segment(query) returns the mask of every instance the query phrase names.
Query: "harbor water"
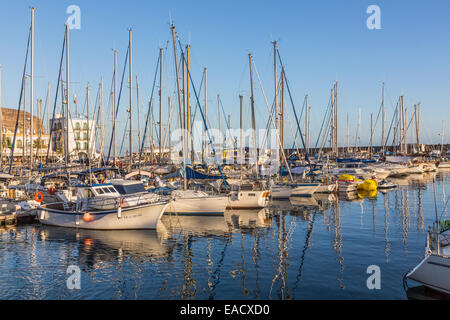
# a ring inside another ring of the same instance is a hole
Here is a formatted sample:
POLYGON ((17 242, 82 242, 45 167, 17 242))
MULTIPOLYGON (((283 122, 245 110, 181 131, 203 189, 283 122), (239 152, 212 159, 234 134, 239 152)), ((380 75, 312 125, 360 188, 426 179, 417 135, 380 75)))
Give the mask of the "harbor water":
POLYGON ((400 187, 385 193, 346 196, 325 195, 282 201, 273 201, 268 208, 261 210, 227 210, 224 216, 164 216, 155 231, 94 231, 42 226, 38 224, 0 228, 0 299, 408 299, 403 284, 404 274, 419 263, 424 254, 427 228, 435 221, 435 206, 433 184, 435 178, 438 214, 448 218, 446 203, 449 191, 450 172, 441 171, 433 174, 412 175, 403 179, 392 179, 400 187), (380 289, 369 289, 367 282, 372 273, 368 271, 369 266, 378 266, 380 271, 380 289), (74 266, 81 271, 79 289, 67 285, 74 266))

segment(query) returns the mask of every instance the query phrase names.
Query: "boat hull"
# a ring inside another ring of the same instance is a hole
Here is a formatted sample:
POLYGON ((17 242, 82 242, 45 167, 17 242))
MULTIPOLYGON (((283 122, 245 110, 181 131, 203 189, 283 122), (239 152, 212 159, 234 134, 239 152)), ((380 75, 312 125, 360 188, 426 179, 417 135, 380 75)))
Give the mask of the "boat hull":
POLYGON ((77 212, 53 209, 42 206, 38 208, 38 219, 42 224, 56 226, 74 228, 98 230, 120 230, 155 229, 160 218, 168 206, 168 202, 160 202, 136 207, 120 208, 116 210, 112 210, 92 212, 77 212))
POLYGON ((228 198, 227 209, 255 209, 267 207, 269 198, 270 192, 262 190, 264 191, 234 191, 230 193, 228 198))
POLYGON ((291 197, 312 197, 313 194, 319 189, 320 185, 319 183, 312 183, 310 184, 304 184, 298 185, 294 188, 292 192, 291 197))
POLYGON ((415 267, 412 271, 408 273, 406 277, 412 280, 419 282, 425 286, 444 293, 450 294, 450 257, 446 257, 432 254, 425 257, 419 265, 415 267))
POLYGON ((192 215, 223 215, 225 211, 227 205, 228 197, 224 196, 219 196, 215 197, 209 196, 208 197, 176 198, 171 200, 168 207, 165 212, 167 214, 192 215))

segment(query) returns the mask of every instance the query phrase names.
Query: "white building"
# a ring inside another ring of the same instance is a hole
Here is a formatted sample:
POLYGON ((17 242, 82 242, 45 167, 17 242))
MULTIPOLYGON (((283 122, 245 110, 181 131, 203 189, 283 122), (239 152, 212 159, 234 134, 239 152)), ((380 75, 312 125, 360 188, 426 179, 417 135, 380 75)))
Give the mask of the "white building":
MULTIPOLYGON (((78 118, 69 118, 69 127, 68 134, 69 138, 68 149, 71 158, 77 159, 81 156, 88 154, 88 148, 90 157, 96 157, 95 134, 95 121, 90 119, 88 124, 88 119, 78 118), (90 134, 88 140, 88 126, 90 134)), ((52 129, 51 137, 52 141, 52 147, 53 151, 63 154, 64 152, 64 148, 65 130, 66 120, 64 116, 58 113, 55 118, 50 120, 52 129)))

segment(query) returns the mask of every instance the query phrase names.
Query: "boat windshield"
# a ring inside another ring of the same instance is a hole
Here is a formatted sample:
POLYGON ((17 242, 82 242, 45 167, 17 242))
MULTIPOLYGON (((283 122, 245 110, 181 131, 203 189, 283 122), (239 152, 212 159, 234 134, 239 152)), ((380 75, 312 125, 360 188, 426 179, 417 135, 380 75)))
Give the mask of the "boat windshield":
POLYGON ((135 183, 137 184, 121 185, 114 185, 115 189, 121 194, 130 194, 142 192, 146 192, 144 185, 141 183, 135 183))

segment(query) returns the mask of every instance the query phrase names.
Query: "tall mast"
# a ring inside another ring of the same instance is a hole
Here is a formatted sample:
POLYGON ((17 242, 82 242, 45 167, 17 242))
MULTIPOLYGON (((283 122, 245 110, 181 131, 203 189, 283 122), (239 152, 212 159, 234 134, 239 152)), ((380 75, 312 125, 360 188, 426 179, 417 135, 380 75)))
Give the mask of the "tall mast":
POLYGON ((130 89, 129 98, 129 170, 131 173, 132 163, 132 155, 133 157, 132 148, 132 29, 129 29, 129 91, 130 89))
POLYGON ((3 164, 3 129, 2 110, 2 67, 0 64, 0 168, 3 164))
POLYGON ((92 184, 91 164, 90 142, 91 138, 91 134, 89 120, 89 103, 90 95, 89 88, 89 84, 88 82, 86 89, 86 99, 87 119, 87 158, 88 164, 89 176, 90 184, 92 184))
POLYGON ((159 151, 160 161, 161 163, 163 159, 162 148, 162 83, 163 59, 163 48, 160 48, 160 76, 159 83, 160 81, 159 92, 159 141, 159 151))
POLYGON ((37 135, 38 133, 37 146, 36 157, 38 160, 39 162, 39 158, 41 143, 41 127, 42 105, 42 99, 40 99, 38 100, 39 106, 39 111, 38 122, 38 126, 37 135))
POLYGON ((419 101, 418 105, 414 105, 414 111, 416 127, 416 132, 417 148, 417 152, 421 153, 420 152, 420 103, 419 101))
POLYGON ((191 126, 192 126, 191 121, 191 116, 190 95, 190 83, 189 79, 190 67, 190 44, 186 45, 186 67, 189 72, 187 73, 186 86, 186 114, 187 112, 186 119, 187 134, 188 138, 187 137, 188 144, 190 141, 191 155, 191 160, 193 163, 194 159, 194 155, 193 150, 194 146, 193 141, 191 126))
MULTIPOLYGON (((279 134, 278 131, 280 127, 279 124, 279 114, 280 116, 278 101, 278 88, 277 67, 277 41, 273 41, 274 59, 274 92, 275 112, 275 130, 277 131, 277 135, 279 134)), ((280 157, 279 147, 277 147, 276 149, 277 157, 277 161, 278 159, 279 161, 280 157)))
MULTIPOLYGON (((30 171, 33 167, 33 114, 34 92, 34 15, 35 9, 33 6, 31 9, 31 61, 30 65, 31 69, 30 80, 30 116, 31 114, 30 121, 30 171)), ((31 175, 31 170, 30 173, 31 175)))
POLYGON ((444 130, 445 126, 444 124, 444 120, 442 120, 441 138, 441 157, 443 153, 444 135, 444 130))
POLYGON ((371 113, 370 116, 370 139, 369 154, 371 157, 372 152, 373 140, 373 113, 371 113))
MULTIPOLYGON (((205 110, 204 114, 205 118, 205 123, 207 123, 207 69, 205 66, 204 71, 204 81, 205 79, 204 86, 204 102, 205 110)), ((203 138, 203 142, 202 159, 202 163, 204 163, 204 158, 205 152, 207 148, 206 133, 206 126, 204 127, 203 138)))
POLYGON ((381 136, 382 142, 382 150, 383 156, 385 153, 385 117, 386 119, 385 114, 384 97, 384 81, 382 84, 382 138, 381 136))
POLYGON ((241 95, 239 95, 240 105, 240 153, 240 178, 242 181, 243 158, 243 131, 242 133, 243 127, 243 96, 241 95))
POLYGON ((259 156, 258 143, 256 140, 256 123, 255 116, 254 103, 253 82, 252 68, 253 60, 252 55, 253 54, 249 53, 249 61, 250 81, 250 88, 251 94, 250 99, 251 105, 252 125, 254 144, 256 149, 257 157, 257 162, 256 166, 257 170, 257 176, 259 172, 259 156))
MULTIPOLYGON (((100 132, 100 151, 101 159, 105 158, 104 157, 104 131, 103 112, 103 78, 101 78, 101 80, 99 90, 99 112, 100 132)), ((100 164, 101 160, 100 162, 99 160, 99 166, 100 164)))
POLYGON ((217 102, 218 118, 218 128, 220 134, 221 132, 221 128, 220 113, 220 96, 221 95, 217 94, 217 102))
POLYGON ((309 145, 308 128, 308 116, 309 112, 308 107, 308 95, 306 95, 305 98, 305 150, 308 154, 309 152, 309 145))
POLYGON ((113 121, 113 159, 114 167, 116 164, 116 102, 117 79, 117 51, 118 50, 114 49, 114 78, 113 99, 112 117, 113 121))
MULTIPOLYGON (((179 108, 180 126, 182 129, 183 127, 183 120, 182 105, 180 92, 179 75, 179 71, 177 57, 177 49, 175 35, 175 26, 172 24, 171 26, 174 56, 175 65, 176 73, 177 95, 179 108)), ((185 169, 185 173, 186 171, 186 166, 185 155, 186 151, 185 144, 185 135, 184 132, 182 137, 183 145, 183 149, 182 153, 183 157, 183 165, 185 169)), ((184 176, 184 190, 188 189, 187 188, 187 184, 186 173, 184 176)))
POLYGON ((69 100, 70 102, 69 95, 70 91, 69 90, 69 28, 67 22, 65 26, 66 34, 66 88, 65 101, 65 135, 64 139, 65 143, 65 163, 67 167, 68 165, 70 160, 69 155, 69 100))
MULTIPOLYGON (((137 116, 138 135, 138 151, 140 152, 141 141, 140 130, 140 109, 139 94, 139 90, 138 77, 136 74, 136 92, 137 116)), ((139 164, 139 170, 140 168, 140 162, 139 164)))
POLYGON ((284 80, 285 82, 284 75, 285 71, 284 70, 284 66, 282 66, 281 75, 281 84, 280 111, 280 126, 281 138, 280 136, 281 144, 281 149, 284 153, 284 122, 285 102, 284 98, 285 100, 284 84, 285 86, 284 80))
POLYGON ((23 90, 24 94, 24 107, 22 121, 22 131, 23 129, 22 136, 22 164, 26 163, 25 162, 25 152, 27 143, 26 142, 26 120, 25 116, 26 110, 26 85, 28 76, 25 75, 24 80, 23 90))

